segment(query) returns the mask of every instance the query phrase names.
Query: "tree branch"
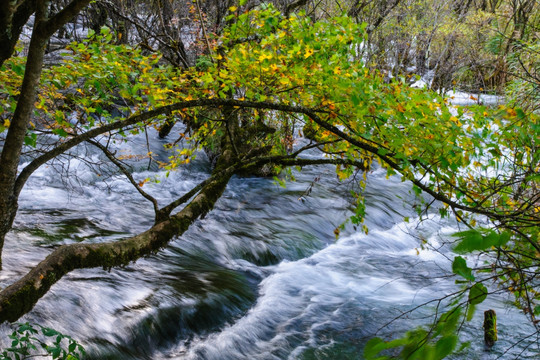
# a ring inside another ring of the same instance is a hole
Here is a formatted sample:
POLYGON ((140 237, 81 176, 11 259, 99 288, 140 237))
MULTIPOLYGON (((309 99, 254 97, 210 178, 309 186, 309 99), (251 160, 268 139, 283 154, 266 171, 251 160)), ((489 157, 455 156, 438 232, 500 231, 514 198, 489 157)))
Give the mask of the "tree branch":
POLYGON ((56 14, 49 18, 41 30, 44 32, 40 36, 50 37, 58 30, 77 15, 79 14, 81 10, 89 4, 92 0, 73 0, 56 14))
POLYGON ((186 202, 195 195, 205 186, 213 179, 211 177, 201 182, 185 194, 176 200, 170 203, 166 206, 160 209, 156 213, 156 217, 155 222, 158 223, 168 218, 173 210, 179 206, 186 202))
POLYGON ((144 122, 161 115, 169 115, 176 111, 189 108, 205 106, 209 107, 230 106, 277 110, 280 111, 305 113, 308 111, 315 114, 315 111, 305 108, 267 102, 262 102, 244 101, 228 99, 201 99, 197 100, 183 101, 169 105, 164 106, 139 114, 133 115, 125 119, 94 128, 84 133, 73 137, 30 162, 21 172, 18 177, 15 186, 15 194, 18 195, 31 174, 43 164, 79 144, 95 137, 114 130, 122 129, 135 124, 144 122))
MULTIPOLYGON (((170 114, 175 111, 187 108, 204 106, 211 107, 226 106, 274 110, 283 112, 305 114, 321 127, 353 145, 374 155, 398 172, 403 170, 397 161, 390 156, 393 154, 382 155, 378 153, 379 148, 366 140, 355 138, 345 133, 335 126, 322 119, 318 114, 325 112, 301 106, 286 105, 279 103, 250 101, 230 99, 218 99, 214 98, 184 101, 154 109, 144 113, 131 116, 124 120, 114 122, 88 131, 67 141, 50 151, 37 158, 24 168, 17 179, 16 190, 20 191, 25 182, 34 170, 46 162, 82 142, 109 131, 126 127, 137 123, 146 121, 160 115, 170 114)), ((477 207, 467 206, 454 201, 447 196, 432 189, 417 179, 410 179, 411 182, 436 199, 454 208, 478 214, 485 215, 496 220, 503 220, 507 215, 501 214, 477 207)), ((415 165, 415 160, 410 162, 415 165)))
POLYGON ((60 246, 22 278, 0 292, 0 322, 9 321, 13 322, 32 309, 36 302, 64 275, 75 269, 99 267, 108 268, 127 264, 138 259, 143 256, 151 254, 163 247, 174 237, 183 234, 195 220, 210 211, 223 192, 229 180, 233 174, 233 171, 224 171, 219 177, 214 177, 204 186, 199 194, 184 208, 178 213, 138 235, 120 241, 94 244, 79 243, 60 246))
POLYGON ((87 142, 93 145, 101 150, 113 164, 117 166, 120 171, 127 177, 129 181, 143 197, 150 201, 153 205, 156 217, 158 213, 159 207, 157 200, 142 189, 125 166, 104 146, 98 142, 91 140, 87 140, 87 142))

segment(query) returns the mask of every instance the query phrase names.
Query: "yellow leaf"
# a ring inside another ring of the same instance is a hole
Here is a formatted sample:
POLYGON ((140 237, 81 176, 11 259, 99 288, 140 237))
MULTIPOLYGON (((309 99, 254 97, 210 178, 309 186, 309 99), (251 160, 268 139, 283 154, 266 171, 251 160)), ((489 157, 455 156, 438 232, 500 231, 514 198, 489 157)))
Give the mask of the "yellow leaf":
POLYGON ((142 181, 138 183, 139 188, 140 187, 143 187, 145 183, 147 183, 149 180, 149 178, 147 178, 142 181))
POLYGON ((10 120, 6 119, 4 122, 4 127, 6 127, 6 128, 10 126, 10 120))
POLYGON ((282 77, 279 81, 281 84, 286 85, 290 84, 290 80, 286 77, 282 77))
POLYGON ((506 109, 508 116, 513 117, 515 117, 517 114, 515 110, 510 108, 506 109))
POLYGON ((230 12, 235 12, 237 9, 237 7, 233 6, 232 5, 229 9, 230 12))
POLYGON ((258 57, 260 58, 258 58, 260 62, 264 61, 266 59, 270 59, 272 58, 272 54, 270 53, 263 53, 258 57))
POLYGON ((307 58, 313 55, 314 51, 314 50, 308 47, 307 47, 305 51, 304 58, 307 58))

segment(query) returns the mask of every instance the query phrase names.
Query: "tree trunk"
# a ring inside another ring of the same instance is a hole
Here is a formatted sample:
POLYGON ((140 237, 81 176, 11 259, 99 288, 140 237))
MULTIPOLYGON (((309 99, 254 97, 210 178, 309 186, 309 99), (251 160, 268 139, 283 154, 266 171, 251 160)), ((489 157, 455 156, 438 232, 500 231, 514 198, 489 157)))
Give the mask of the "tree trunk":
POLYGON ((19 1, 19 5, 15 0, 4 0, 0 2, 0 66, 13 55, 16 44, 22 31, 23 27, 34 12, 36 7, 36 0, 19 1))
MULTIPOLYGON (((234 172, 234 167, 230 167, 229 171, 222 172, 208 183, 194 199, 181 211, 143 233, 120 241, 95 244, 83 244, 79 243, 60 246, 22 278, 0 292, 0 323, 6 321, 14 322, 31 310, 38 300, 64 275, 75 269, 99 267, 110 268, 114 266, 125 265, 142 257, 153 253, 166 245, 172 238, 185 232, 196 219, 203 216, 212 209, 215 203, 220 197, 234 172)), ((224 154, 224 161, 221 167, 226 166, 225 162, 231 159, 230 154, 224 154)))
MULTIPOLYGON (((53 16, 49 18, 50 1, 45 0, 23 1, 16 7, 16 1, 3 2, 0 6, 0 31, 8 30, 12 27, 10 35, 0 34, 0 48, 3 48, 4 36, 7 36, 9 41, 16 41, 25 22, 24 17, 35 12, 35 19, 26 63, 25 72, 16 108, 12 118, 0 156, 0 269, 1 267, 1 257, 5 236, 10 229, 17 211, 17 200, 20 189, 17 188, 17 174, 22 148, 34 106, 34 102, 41 77, 45 48, 50 37, 75 16, 88 4, 91 0, 74 0, 53 16), (23 21, 19 29, 13 27, 23 21)), ((0 52, 0 66, 5 59, 4 54, 0 52)), ((13 51, 8 49, 8 59, 13 51)))
POLYGON ((7 133, 5 143, 0 156, 0 269, 1 267, 1 254, 5 235, 10 229, 17 210, 17 196, 15 192, 15 185, 20 157, 35 100, 36 90, 39 85, 45 49, 48 37, 43 35, 43 26, 47 18, 48 2, 40 2, 40 8, 37 9, 35 22, 27 59, 25 73, 17 106, 7 133))
POLYGON ((6 234, 10 231, 18 208, 16 198, 11 194, 9 192, 5 194, 2 192, 0 192, 0 271, 2 267, 1 255, 3 247, 6 234))

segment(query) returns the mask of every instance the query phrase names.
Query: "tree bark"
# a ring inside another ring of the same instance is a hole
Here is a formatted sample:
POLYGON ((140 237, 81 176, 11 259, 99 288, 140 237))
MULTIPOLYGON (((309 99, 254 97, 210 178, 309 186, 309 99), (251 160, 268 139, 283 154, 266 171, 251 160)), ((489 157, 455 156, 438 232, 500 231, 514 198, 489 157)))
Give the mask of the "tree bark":
MULTIPOLYGON (((212 209, 216 201, 220 198, 230 179, 235 173, 253 169, 272 162, 289 165, 311 165, 325 163, 339 164, 347 160, 322 159, 318 161, 311 159, 294 159, 301 153, 302 149, 291 155, 248 158, 239 158, 233 149, 232 140, 228 134, 222 138, 222 153, 218 160, 210 178, 198 185, 185 195, 161 209, 154 226, 141 234, 115 242, 92 244, 79 243, 60 246, 22 278, 0 292, 0 323, 4 321, 15 321, 31 310, 40 298, 64 275, 75 269, 99 267, 107 268, 124 265, 150 254, 165 246, 173 237, 183 234, 196 219, 202 217, 212 209), (193 200, 178 213, 170 216, 172 210, 194 196, 193 200)), ((216 100, 225 104, 231 101, 216 100)), ((251 106, 257 105, 251 102, 251 106)), ((363 166, 355 163, 353 165, 363 166)))
MULTIPOLYGON (((190 203, 178 213, 138 235, 120 241, 96 244, 83 244, 79 243, 60 246, 22 278, 0 292, 0 323, 6 321, 12 322, 18 320, 21 316, 30 311, 39 299, 64 275, 75 269, 99 267, 108 268, 115 266, 125 265, 142 257, 153 253, 163 247, 174 237, 183 234, 195 220, 210 211, 223 192, 234 171, 232 166, 229 171, 220 172, 220 176, 212 177, 208 183, 190 203)), ((224 162, 230 160, 230 156, 226 156, 224 162)))
POLYGON ((36 0, 4 0, 0 2, 0 66, 14 54, 15 47, 24 26, 28 21, 31 15, 34 13, 36 5, 36 0))
MULTIPOLYGON (((18 5, 23 6, 34 6, 31 13, 35 10, 35 20, 27 58, 25 72, 17 105, 7 133, 5 142, 0 157, 0 269, 1 267, 1 256, 5 235, 11 228, 17 209, 17 200, 19 191, 16 186, 18 167, 26 133, 34 106, 36 91, 39 85, 42 70, 45 48, 49 38, 60 28, 75 16, 91 0, 74 0, 53 16, 49 18, 50 1, 44 0, 36 0, 35 2, 25 1, 18 5)), ((9 24, 18 21, 15 17, 18 13, 16 1, 9 1, 1 6, 2 13, 1 20, 6 22, 0 23, 0 29, 9 28, 9 24)), ((18 29, 17 38, 20 33, 18 29)))
MULTIPOLYGON (((18 102, 6 136, 6 140, 0 156, 0 256, 2 251, 5 235, 12 225, 17 209, 17 197, 14 191, 21 152, 34 103, 35 97, 41 74, 45 48, 48 38, 42 35, 47 18, 48 1, 38 1, 33 33, 30 44, 25 73, 18 102)), ((1 256, 0 258, 0 269, 1 267, 1 256)))

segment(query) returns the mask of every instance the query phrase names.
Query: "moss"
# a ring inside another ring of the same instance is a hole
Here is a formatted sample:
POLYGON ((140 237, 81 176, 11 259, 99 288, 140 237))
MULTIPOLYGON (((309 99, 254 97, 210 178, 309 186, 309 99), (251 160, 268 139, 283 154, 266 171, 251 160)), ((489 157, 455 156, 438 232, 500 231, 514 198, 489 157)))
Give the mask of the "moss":
POLYGON ((497 333, 496 318, 496 314, 494 310, 488 310, 484 312, 484 336, 485 344, 489 347, 493 346, 498 339, 497 333))
POLYGON ((187 206, 180 212, 172 217, 170 221, 165 221, 156 225, 144 233, 119 241, 106 243, 88 244, 77 244, 64 245, 57 248, 42 262, 25 277, 3 290, 0 294, 0 321, 15 321, 32 309, 35 304, 50 288, 57 281, 65 274, 75 269, 82 268, 102 267, 108 269, 114 266, 123 266, 143 256, 151 254, 163 247, 175 236, 180 235, 200 216, 204 216, 213 206, 215 202, 219 199, 232 175, 231 170, 203 188, 200 194, 187 206))
POLYGON ((31 301, 35 298, 36 288, 32 284, 28 283, 21 288, 18 292, 17 296, 10 300, 2 301, 1 306, 2 311, 0 313, 0 323, 6 321, 13 322, 19 319, 21 315, 31 310, 37 301, 31 301))

